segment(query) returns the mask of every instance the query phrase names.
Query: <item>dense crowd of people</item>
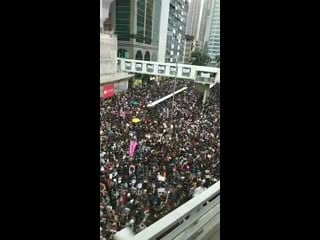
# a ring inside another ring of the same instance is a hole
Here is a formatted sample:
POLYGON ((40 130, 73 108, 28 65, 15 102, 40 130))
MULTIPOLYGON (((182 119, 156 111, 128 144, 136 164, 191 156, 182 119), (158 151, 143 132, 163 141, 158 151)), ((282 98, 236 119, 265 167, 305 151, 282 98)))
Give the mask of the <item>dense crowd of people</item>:
MULTIPOLYGON (((174 79, 169 79, 158 81, 150 81, 148 82, 146 81, 142 83, 144 84, 142 88, 138 88, 138 95, 139 95, 143 96, 145 101, 148 102, 152 102, 161 98, 173 92, 174 86, 174 79)), ((177 79, 176 82, 176 90, 180 89, 186 86, 187 86, 186 81, 183 79, 177 79)))
POLYGON ((100 198, 100 204, 101 240, 112 239, 113 234, 125 227, 130 226, 135 233, 140 231, 190 199, 200 189, 205 189, 219 180, 220 160, 220 106, 219 85, 214 86, 205 105, 202 104, 202 96, 196 89, 194 83, 188 83, 184 80, 177 80, 176 90, 188 84, 188 89, 176 95, 173 104, 171 98, 149 109, 147 104, 171 93, 173 88, 173 80, 157 82, 153 82, 140 88, 132 89, 101 102, 100 113, 101 117, 100 136, 101 143, 100 198), (138 145, 133 157, 129 157, 129 148, 131 140, 136 141, 138 145), (137 118, 141 121, 135 123, 131 122, 133 118, 137 118))

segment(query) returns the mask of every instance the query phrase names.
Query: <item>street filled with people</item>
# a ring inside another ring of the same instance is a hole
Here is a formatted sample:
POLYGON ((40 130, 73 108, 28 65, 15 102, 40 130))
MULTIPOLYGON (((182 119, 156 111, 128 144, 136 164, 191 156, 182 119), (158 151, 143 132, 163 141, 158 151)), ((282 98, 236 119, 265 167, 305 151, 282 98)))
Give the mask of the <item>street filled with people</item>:
POLYGON ((170 98, 151 108, 146 107, 150 103, 173 92, 174 80, 164 80, 159 82, 153 81, 101 101, 100 112, 101 121, 100 128, 100 140, 101 144, 100 157, 101 168, 100 173, 100 235, 103 240, 112 239, 113 234, 128 226, 136 233, 141 231, 190 199, 201 189, 205 189, 212 185, 220 179, 220 87, 217 83, 210 91, 210 95, 205 104, 202 103, 203 93, 198 92, 195 83, 177 79, 176 90, 187 85, 188 89, 174 96, 174 102, 170 98))

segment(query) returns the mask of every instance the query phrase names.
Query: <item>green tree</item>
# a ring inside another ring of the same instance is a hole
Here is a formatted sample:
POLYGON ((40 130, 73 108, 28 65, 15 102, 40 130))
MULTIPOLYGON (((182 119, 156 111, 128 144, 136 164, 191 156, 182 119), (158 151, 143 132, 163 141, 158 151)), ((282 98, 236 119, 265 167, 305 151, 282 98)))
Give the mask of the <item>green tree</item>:
POLYGON ((191 54, 192 63, 190 64, 195 65, 203 66, 207 65, 210 60, 210 58, 205 49, 195 49, 191 54))

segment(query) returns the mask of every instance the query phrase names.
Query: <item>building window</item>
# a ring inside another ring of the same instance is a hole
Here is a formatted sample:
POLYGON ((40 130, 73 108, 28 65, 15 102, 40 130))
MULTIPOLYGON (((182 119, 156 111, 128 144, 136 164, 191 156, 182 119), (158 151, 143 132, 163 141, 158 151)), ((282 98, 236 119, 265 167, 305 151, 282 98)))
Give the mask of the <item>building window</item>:
POLYGON ((144 37, 145 27, 144 23, 145 19, 145 0, 138 0, 137 3, 137 28, 136 41, 142 43, 144 42, 144 37))
POLYGON ((150 54, 147 50, 144 57, 145 62, 146 61, 150 61, 150 54))
POLYGON ((142 52, 140 50, 138 51, 137 51, 135 59, 138 60, 142 60, 143 58, 142 52))
POLYGON ((116 3, 116 27, 115 32, 117 35, 118 40, 129 41, 130 39, 130 2, 129 2, 125 0, 117 0, 116 3))
POLYGON ((128 51, 125 49, 119 49, 118 52, 118 57, 123 58, 128 58, 128 51))
POLYGON ((153 0, 147 0, 146 13, 146 24, 145 29, 146 27, 145 38, 145 43, 147 44, 151 44, 152 30, 153 11, 153 0))

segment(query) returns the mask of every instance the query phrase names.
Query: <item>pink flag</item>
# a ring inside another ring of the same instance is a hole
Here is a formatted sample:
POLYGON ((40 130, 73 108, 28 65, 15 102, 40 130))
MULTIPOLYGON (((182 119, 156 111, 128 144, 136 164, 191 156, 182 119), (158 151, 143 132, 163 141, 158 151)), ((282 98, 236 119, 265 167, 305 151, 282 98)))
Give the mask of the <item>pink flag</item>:
POLYGON ((126 111, 125 113, 121 108, 120 113, 120 118, 121 116, 124 120, 126 116, 126 111))
POLYGON ((130 143, 129 156, 132 157, 133 157, 133 156, 135 152, 135 150, 138 144, 137 141, 133 140, 131 140, 130 143))

